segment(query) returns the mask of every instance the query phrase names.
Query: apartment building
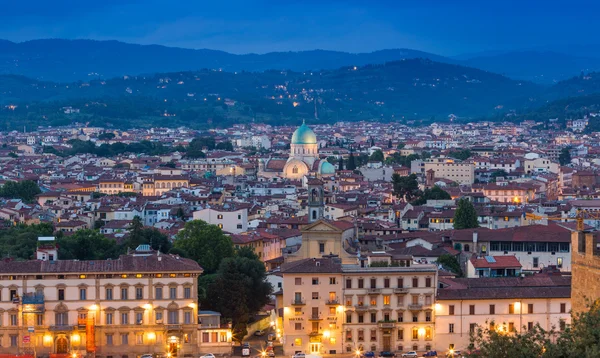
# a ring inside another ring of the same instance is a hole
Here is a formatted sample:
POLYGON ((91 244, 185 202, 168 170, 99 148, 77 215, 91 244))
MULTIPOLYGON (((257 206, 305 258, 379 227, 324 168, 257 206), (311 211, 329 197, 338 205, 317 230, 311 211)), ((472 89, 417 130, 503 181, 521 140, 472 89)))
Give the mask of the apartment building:
POLYGON ((478 327, 491 329, 508 334, 512 332, 522 332, 532 329, 537 323, 545 330, 555 329, 564 330, 571 321, 571 277, 544 273, 532 276, 504 278, 441 278, 435 305, 436 329, 436 346, 439 352, 450 350, 466 350, 470 344, 470 334, 476 332, 478 327))
POLYGON ((116 259, 86 261, 68 260, 56 260, 56 250, 46 238, 37 256, 38 260, 20 261, 4 260, 0 262, 0 345, 2 353, 47 355, 75 354, 79 355, 93 354, 97 357, 132 357, 151 352, 162 353, 167 352, 179 357, 199 353, 199 335, 197 297, 197 278, 203 270, 195 261, 151 251, 149 245, 141 245, 130 255, 123 255, 116 259))
POLYGON ((571 231, 554 223, 550 223, 546 225, 533 225, 494 230, 490 230, 481 228, 457 231, 453 233, 452 241, 455 245, 459 244, 463 251, 483 256, 504 256, 508 255, 516 257, 522 266, 522 271, 531 272, 537 272, 552 265, 562 271, 571 272, 571 231))
POLYGON ((451 180, 461 184, 473 184, 475 179, 475 167, 473 163, 467 162, 458 162, 453 159, 444 157, 432 158, 424 162, 424 172, 426 173, 430 170, 434 170, 434 177, 451 180))
POLYGON ((222 205, 215 205, 193 212, 193 220, 202 220, 210 224, 219 226, 224 231, 231 233, 238 234, 247 231, 248 227, 248 211, 251 205, 247 203, 226 203, 222 205))
POLYGON ((434 332, 433 306, 436 288, 437 270, 436 265, 411 265, 410 261, 394 264, 388 255, 369 256, 362 264, 342 265, 341 259, 334 255, 328 255, 321 258, 309 258, 285 264, 282 269, 284 291, 283 296, 283 328, 285 339, 284 354, 303 352, 314 354, 331 354, 370 350, 402 351, 407 349, 424 351, 432 348, 434 332))

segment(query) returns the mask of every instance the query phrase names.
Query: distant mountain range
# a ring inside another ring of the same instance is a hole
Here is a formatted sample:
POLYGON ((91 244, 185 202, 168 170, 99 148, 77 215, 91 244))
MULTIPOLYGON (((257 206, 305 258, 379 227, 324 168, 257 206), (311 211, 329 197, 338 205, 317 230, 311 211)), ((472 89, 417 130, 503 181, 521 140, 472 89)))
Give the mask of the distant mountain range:
POLYGON ((307 71, 330 70, 345 66, 362 66, 370 64, 381 64, 402 59, 421 58, 444 63, 473 67, 505 75, 512 78, 549 84, 578 74, 582 71, 588 72, 600 70, 600 52, 590 48, 587 54, 581 46, 572 54, 559 51, 539 50, 462 56, 451 58, 411 49, 393 49, 357 54, 322 50, 238 55, 216 50, 175 48, 155 45, 138 45, 112 41, 45 39, 16 43, 0 39, 0 74, 17 74, 41 80, 61 82, 84 81, 99 78, 107 79, 120 76, 208 69, 220 69, 224 71, 251 71, 280 70, 307 71))
MULTIPOLYGON (((60 83, 36 80, 16 75, 0 75, 0 130, 13 128, 16 123, 30 127, 41 125, 64 125, 75 121, 126 128, 137 126, 160 125, 202 127, 221 127, 236 123, 249 123, 257 121, 275 124, 297 123, 304 119, 314 122, 330 123, 341 120, 407 120, 445 121, 451 114, 467 119, 486 117, 502 118, 505 113, 533 113, 554 100, 600 93, 600 72, 575 77, 552 86, 545 86, 526 81, 520 81, 482 70, 423 59, 407 59, 379 65, 353 66, 329 70, 299 72, 275 70, 259 72, 234 72, 213 70, 189 71, 100 79, 83 82, 60 83), (76 114, 65 114, 63 108, 71 106, 81 111, 76 114)), ((597 106, 598 95, 579 101, 580 106, 597 106)))

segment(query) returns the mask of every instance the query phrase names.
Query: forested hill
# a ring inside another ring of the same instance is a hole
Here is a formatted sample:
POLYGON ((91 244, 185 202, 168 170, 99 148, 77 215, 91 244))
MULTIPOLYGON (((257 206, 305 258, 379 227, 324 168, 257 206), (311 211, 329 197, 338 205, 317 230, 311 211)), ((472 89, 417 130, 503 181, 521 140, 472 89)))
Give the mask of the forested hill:
POLYGON ((0 81, 0 103, 4 105, 16 104, 17 108, 3 109, 4 116, 24 116, 32 120, 43 117, 45 122, 55 119, 71 120, 60 114, 62 107, 71 106, 80 109, 82 116, 105 117, 107 122, 126 126, 130 122, 122 120, 150 120, 154 117, 169 116, 172 123, 200 125, 211 119, 223 124, 255 118, 267 122, 316 118, 323 121, 376 119, 425 118, 436 116, 441 119, 451 114, 468 117, 494 114, 504 108, 519 107, 544 91, 544 87, 527 82, 512 80, 503 76, 471 68, 419 59, 394 61, 381 65, 354 66, 316 72, 271 71, 257 72, 233 72, 209 70, 123 77, 85 82, 64 83, 42 82, 18 76, 1 76, 0 81))
POLYGON ((139 45, 113 41, 42 39, 16 43, 0 39, 0 74, 10 74, 21 75, 42 80, 65 82, 98 78, 106 79, 126 75, 137 75, 143 73, 159 73, 196 70, 206 68, 227 71, 262 71, 272 69, 286 69, 300 71, 315 69, 332 69, 344 66, 363 66, 367 64, 378 64, 408 58, 425 58, 441 62, 456 63, 457 61, 437 55, 410 49, 394 49, 355 54, 346 52, 319 50, 292 52, 274 52, 263 54, 247 54, 239 55, 216 50, 179 48, 154 45, 139 45))

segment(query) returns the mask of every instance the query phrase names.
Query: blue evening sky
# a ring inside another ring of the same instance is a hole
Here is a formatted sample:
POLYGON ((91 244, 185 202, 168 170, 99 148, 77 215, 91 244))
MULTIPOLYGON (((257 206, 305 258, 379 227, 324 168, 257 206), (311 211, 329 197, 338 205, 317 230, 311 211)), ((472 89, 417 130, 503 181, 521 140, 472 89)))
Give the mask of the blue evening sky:
POLYGON ((550 48, 554 46, 598 44, 600 1, 514 0, 398 0, 394 1, 358 0, 280 0, 276 1, 258 0, 29 0, 0 0, 0 38, 18 42, 42 38, 54 38, 114 40, 143 44, 157 44, 193 48, 208 48, 237 53, 322 49, 359 52, 393 48, 411 48, 449 56, 473 52, 536 48, 550 48))

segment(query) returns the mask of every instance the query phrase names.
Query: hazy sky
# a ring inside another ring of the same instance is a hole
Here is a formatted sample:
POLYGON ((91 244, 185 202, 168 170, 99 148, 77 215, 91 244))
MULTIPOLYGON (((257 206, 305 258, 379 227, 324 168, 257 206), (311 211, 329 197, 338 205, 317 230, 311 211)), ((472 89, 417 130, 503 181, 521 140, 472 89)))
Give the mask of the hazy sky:
POLYGON ((388 48, 411 48, 446 55, 483 51, 532 48, 571 44, 597 44, 600 31, 598 20, 600 1, 563 0, 478 0, 402 0, 388 1, 366 0, 303 0, 254 1, 247 0, 0 0, 0 38, 18 42, 41 38, 99 39, 104 40, 113 39, 133 43, 216 49, 237 53, 322 49, 362 52, 388 48))

